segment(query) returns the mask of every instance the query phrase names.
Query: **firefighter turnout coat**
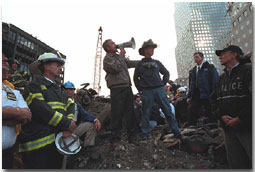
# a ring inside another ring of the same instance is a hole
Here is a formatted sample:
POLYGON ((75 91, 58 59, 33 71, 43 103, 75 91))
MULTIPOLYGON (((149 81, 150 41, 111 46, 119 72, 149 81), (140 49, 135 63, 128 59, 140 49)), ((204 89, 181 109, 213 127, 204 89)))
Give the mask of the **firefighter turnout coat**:
POLYGON ((63 88, 63 91, 60 86, 47 80, 44 76, 37 76, 38 78, 32 81, 25 90, 23 95, 26 102, 32 113, 32 118, 30 122, 22 127, 22 130, 18 138, 19 143, 19 152, 24 152, 36 150, 40 149, 55 142, 55 137, 57 133, 61 131, 68 130, 72 120, 74 116, 74 103, 70 98, 69 100, 63 88))
POLYGON ((11 72, 11 74, 9 78, 8 79, 14 86, 19 88, 20 87, 24 87, 26 86, 26 82, 28 82, 30 77, 28 73, 25 71, 14 71, 16 72, 11 72))

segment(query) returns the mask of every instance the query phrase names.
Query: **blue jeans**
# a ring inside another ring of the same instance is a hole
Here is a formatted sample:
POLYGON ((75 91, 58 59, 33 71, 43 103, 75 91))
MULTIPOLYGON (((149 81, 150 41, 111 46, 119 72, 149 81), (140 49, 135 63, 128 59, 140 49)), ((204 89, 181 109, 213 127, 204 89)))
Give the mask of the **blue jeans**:
POLYGON ((154 101, 156 101, 160 106, 160 107, 165 115, 167 121, 174 134, 176 135, 180 133, 177 122, 172 112, 167 99, 167 95, 164 87, 158 87, 160 88, 156 88, 147 90, 142 90, 142 102, 143 110, 141 127, 142 129, 142 134, 147 136, 148 135, 150 134, 150 125, 149 120, 150 122, 150 116, 152 108, 154 101))

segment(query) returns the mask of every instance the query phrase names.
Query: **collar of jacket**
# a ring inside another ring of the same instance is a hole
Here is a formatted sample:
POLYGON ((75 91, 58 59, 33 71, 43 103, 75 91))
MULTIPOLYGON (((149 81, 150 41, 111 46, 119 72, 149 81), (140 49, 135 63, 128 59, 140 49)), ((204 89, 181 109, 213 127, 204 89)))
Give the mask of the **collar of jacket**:
POLYGON ((152 57, 146 57, 142 58, 142 61, 152 61, 153 60, 152 57))
MULTIPOLYGON (((208 68, 209 64, 208 61, 205 61, 202 65, 201 69, 208 68)), ((197 65, 192 69, 195 71, 197 70, 197 65)))
POLYGON ((240 65, 240 63, 237 63, 237 64, 233 66, 231 70, 229 70, 226 68, 224 68, 224 72, 229 76, 231 76, 229 75, 233 72, 231 71, 235 72, 238 68, 240 65))
POLYGON ((210 65, 208 61, 205 61, 202 65, 201 69, 208 68, 209 64, 210 65))
POLYGON ((118 56, 118 54, 116 53, 108 53, 105 55, 110 56, 118 56))
POLYGON ((46 79, 45 76, 41 75, 39 76, 38 77, 39 82, 40 80, 40 85, 44 85, 48 87, 49 86, 53 84, 57 85, 55 84, 57 83, 53 83, 46 79))

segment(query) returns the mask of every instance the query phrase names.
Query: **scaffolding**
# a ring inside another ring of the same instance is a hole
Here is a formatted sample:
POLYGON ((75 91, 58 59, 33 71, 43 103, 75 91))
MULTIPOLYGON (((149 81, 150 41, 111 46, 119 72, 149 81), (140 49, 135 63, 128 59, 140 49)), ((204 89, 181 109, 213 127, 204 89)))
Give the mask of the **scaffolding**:
POLYGON ((95 63, 93 64, 95 64, 94 69, 94 76, 93 89, 97 91, 98 95, 99 95, 101 88, 100 82, 101 78, 101 71, 102 55, 102 28, 101 25, 98 31, 99 33, 98 32, 98 37, 96 49, 95 63))

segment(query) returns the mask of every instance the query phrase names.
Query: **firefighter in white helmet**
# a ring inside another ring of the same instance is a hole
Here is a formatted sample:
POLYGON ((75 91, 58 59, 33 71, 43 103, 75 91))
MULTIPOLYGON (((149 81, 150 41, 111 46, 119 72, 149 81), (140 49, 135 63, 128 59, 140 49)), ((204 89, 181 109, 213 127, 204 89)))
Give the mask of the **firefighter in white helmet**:
MULTIPOLYGON (((23 95, 32 113, 32 118, 31 122, 23 126, 20 134, 18 138, 19 140, 19 151, 22 155, 25 169, 60 169, 62 164, 63 156, 57 150, 55 146, 55 138, 56 134, 62 131, 64 137, 69 137, 76 128, 76 123, 71 119, 74 114, 74 108, 70 106, 67 96, 61 88, 55 81, 60 75, 62 71, 62 67, 65 63, 66 60, 53 53, 43 53, 36 61, 32 63, 33 69, 39 69, 42 75, 37 75, 36 80, 34 79, 26 88, 23 95)), ((35 74, 33 70, 30 73, 35 74)))

